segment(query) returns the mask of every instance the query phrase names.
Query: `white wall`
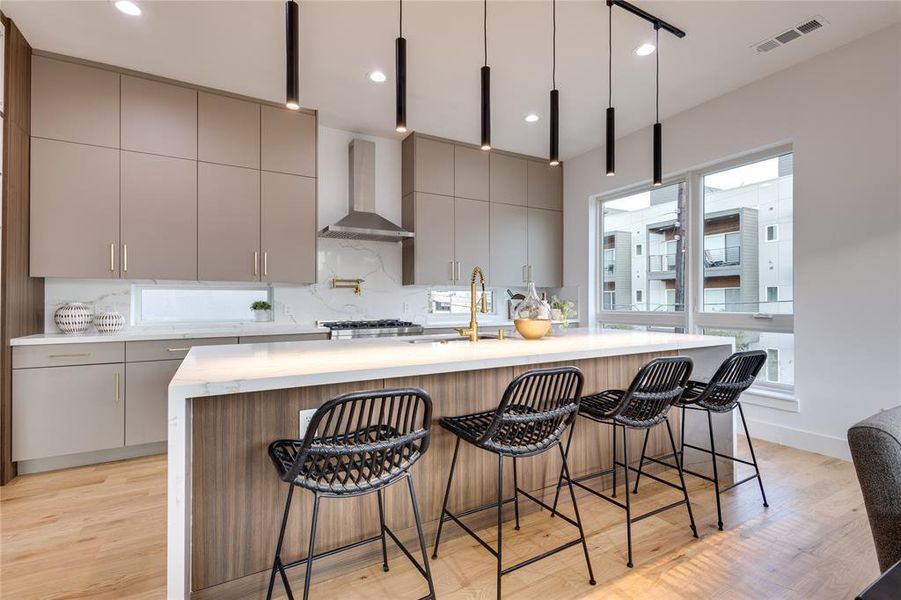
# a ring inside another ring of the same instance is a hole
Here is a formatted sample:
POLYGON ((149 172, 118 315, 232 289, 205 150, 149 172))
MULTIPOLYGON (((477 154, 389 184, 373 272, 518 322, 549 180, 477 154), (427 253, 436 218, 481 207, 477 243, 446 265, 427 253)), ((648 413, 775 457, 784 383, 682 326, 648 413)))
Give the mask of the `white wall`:
MULTIPOLYGON (((846 430, 851 424, 877 411, 901 403, 901 154, 901 26, 893 26, 664 120, 664 173, 671 175, 770 146, 791 143, 794 151, 794 259, 796 390, 800 413, 753 406, 748 411, 754 435, 836 456, 847 457, 846 430)), ((592 319, 594 258, 590 250, 597 222, 588 196, 647 182, 651 171, 651 127, 617 141, 617 176, 605 178, 603 147, 567 161, 565 175, 565 285, 580 287, 583 319, 592 319)))

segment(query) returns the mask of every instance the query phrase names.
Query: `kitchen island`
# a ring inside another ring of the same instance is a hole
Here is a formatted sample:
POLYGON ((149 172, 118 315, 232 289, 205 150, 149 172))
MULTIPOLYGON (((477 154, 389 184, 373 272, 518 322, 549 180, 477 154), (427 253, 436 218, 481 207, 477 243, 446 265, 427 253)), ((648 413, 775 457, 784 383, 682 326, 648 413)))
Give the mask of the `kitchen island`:
MULTIPOLYGON (((627 386, 642 364, 657 356, 684 354, 695 359, 694 378, 707 378, 732 350, 731 338, 628 331, 575 329, 562 336, 529 341, 513 337, 472 342, 450 338, 409 338, 275 343, 192 348, 169 386, 168 525, 168 594, 169 598, 258 597, 268 581, 286 488, 272 468, 266 450, 272 440, 299 437, 300 411, 313 409, 338 394, 367 389, 415 386, 428 390, 434 401, 433 419, 495 408, 508 382, 530 368, 574 364, 585 373, 585 393, 627 386)), ((372 497, 333 500, 323 507, 316 553, 370 536, 378 531, 377 505, 372 497)), ((430 541, 437 523, 454 440, 434 423, 431 448, 413 469, 422 515, 430 541)), ((450 504, 456 512, 490 503, 496 492, 496 464, 491 455, 463 446, 450 504)), ((611 441, 609 428, 577 422, 569 466, 576 476, 611 466, 611 441)), ((553 452, 521 462, 520 487, 538 494, 553 493, 561 463, 553 452)), ((305 555, 311 506, 310 494, 296 495, 282 556, 291 560, 305 555)), ((405 541, 413 537, 413 520, 404 491, 394 485, 385 493, 386 521, 405 541)), ((379 549, 372 545, 317 563, 315 573, 338 572, 374 562, 379 549)), ((653 430, 648 455, 668 453, 664 427, 653 430)), ((731 422, 717 431, 723 448, 733 446, 731 422)), ((631 448, 640 449, 638 437, 631 448)))

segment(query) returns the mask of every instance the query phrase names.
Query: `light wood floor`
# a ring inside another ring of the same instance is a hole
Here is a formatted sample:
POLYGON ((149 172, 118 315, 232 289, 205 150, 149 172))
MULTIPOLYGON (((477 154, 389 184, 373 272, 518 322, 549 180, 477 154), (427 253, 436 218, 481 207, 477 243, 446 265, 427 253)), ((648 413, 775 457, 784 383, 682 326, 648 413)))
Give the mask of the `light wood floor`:
MULTIPOLYGON (((690 491, 701 539, 691 539, 684 511, 676 509, 645 520, 634 526, 635 569, 625 567, 625 533, 622 511, 592 496, 580 495, 580 504, 598 586, 588 586, 582 553, 577 547, 503 577, 505 598, 575 599, 580 598, 781 598, 851 598, 878 575, 876 558, 856 478, 850 463, 767 443, 756 442, 771 508, 762 509, 756 484, 750 482, 724 496, 725 532, 716 531, 713 488, 689 477, 690 491)), ((166 490, 166 457, 152 457, 52 473, 23 476, 0 490, 0 597, 13 599, 165 598, 166 490)), ((431 564, 439 598, 494 598, 494 559, 471 538, 459 536, 442 543, 440 557, 431 564)), ((335 582, 318 580, 314 571, 313 598, 413 598, 426 593, 425 583, 401 555, 393 555, 389 574, 376 565, 335 582)), ((571 538, 573 529, 542 511, 524 517, 521 530, 504 529, 504 557, 507 565, 571 538)), ((677 493, 649 480, 636 498, 636 512, 675 499, 677 493)), ((301 591, 302 569, 294 573, 295 591, 301 591)), ((446 530, 456 533, 460 530, 450 523, 446 530)), ((492 529, 483 536, 494 542, 492 529)))

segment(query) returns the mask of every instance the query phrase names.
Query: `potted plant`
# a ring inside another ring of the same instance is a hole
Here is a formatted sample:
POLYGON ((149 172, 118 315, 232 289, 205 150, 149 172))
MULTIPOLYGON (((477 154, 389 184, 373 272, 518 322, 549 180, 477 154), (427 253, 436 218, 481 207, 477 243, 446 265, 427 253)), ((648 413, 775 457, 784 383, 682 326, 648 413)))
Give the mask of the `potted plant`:
POLYGON ((272 305, 266 301, 256 301, 252 303, 251 308, 254 313, 257 322, 267 322, 271 320, 271 313, 272 305))
POLYGON ((552 314, 552 319, 555 329, 559 333, 563 333, 568 326, 571 319, 575 317, 574 302, 569 300, 562 299, 556 296, 552 296, 549 303, 552 314))

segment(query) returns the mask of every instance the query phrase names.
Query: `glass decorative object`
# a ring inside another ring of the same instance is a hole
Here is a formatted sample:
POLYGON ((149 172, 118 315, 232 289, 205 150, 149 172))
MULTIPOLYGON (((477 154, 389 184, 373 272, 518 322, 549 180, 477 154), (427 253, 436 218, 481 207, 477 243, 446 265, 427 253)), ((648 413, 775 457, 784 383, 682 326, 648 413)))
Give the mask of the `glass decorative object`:
POLYGON ((545 302, 541 300, 536 291, 534 282, 529 282, 526 297, 514 308, 514 324, 518 333, 524 338, 532 340, 543 338, 551 329, 552 317, 550 306, 545 302))

